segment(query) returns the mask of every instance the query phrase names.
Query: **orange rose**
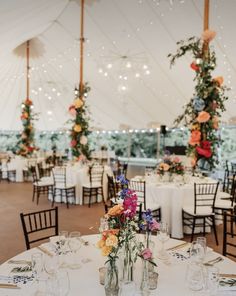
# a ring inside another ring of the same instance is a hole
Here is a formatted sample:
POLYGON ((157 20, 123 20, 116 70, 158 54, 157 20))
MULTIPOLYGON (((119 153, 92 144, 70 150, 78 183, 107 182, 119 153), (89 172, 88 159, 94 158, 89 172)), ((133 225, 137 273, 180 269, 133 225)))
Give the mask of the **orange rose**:
POLYGON ((217 76, 219 77, 216 77, 212 80, 217 83, 219 87, 223 84, 224 80, 222 76, 217 76))
POLYGON ((73 104, 75 107, 77 109, 83 106, 83 104, 84 104, 82 100, 78 98, 78 99, 75 100, 73 104))
POLYGON ((121 204, 117 204, 119 205, 116 205, 110 209, 109 208, 108 215, 111 216, 116 216, 120 215, 123 211, 124 209, 122 205, 121 204))
POLYGON ((209 30, 205 30, 202 34, 202 39, 207 42, 208 42, 212 41, 215 37, 216 36, 216 32, 214 31, 209 30))
POLYGON ((78 124, 74 125, 74 128, 73 128, 75 132, 79 133, 79 131, 80 133, 82 129, 80 125, 78 124))
POLYGON ((218 117, 214 116, 212 120, 213 126, 213 128, 217 130, 219 127, 219 121, 218 117))
POLYGON ((101 239, 101 241, 100 239, 97 243, 97 247, 99 248, 103 248, 105 245, 105 241, 101 239))
POLYGON ((198 115, 199 116, 195 119, 200 123, 203 123, 208 121, 210 119, 210 115, 209 113, 205 111, 201 111, 198 115))
POLYGON ((200 144, 201 136, 201 132, 197 130, 193 130, 191 133, 191 137, 189 141, 189 143, 192 147, 193 146, 200 144))
POLYGON ((161 169, 165 171, 168 171, 170 167, 169 165, 165 163, 161 163, 159 167, 161 169))

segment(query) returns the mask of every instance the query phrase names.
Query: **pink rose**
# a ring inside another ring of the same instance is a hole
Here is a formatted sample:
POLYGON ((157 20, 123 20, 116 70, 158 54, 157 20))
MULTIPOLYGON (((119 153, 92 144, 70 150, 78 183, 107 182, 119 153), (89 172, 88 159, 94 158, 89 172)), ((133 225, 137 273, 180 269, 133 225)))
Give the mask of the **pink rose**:
POLYGON ((141 254, 144 260, 147 260, 152 258, 152 253, 150 249, 148 248, 147 248, 143 250, 141 254))
POLYGON ((176 157, 172 160, 176 163, 179 163, 180 162, 180 158, 178 157, 176 157))
POLYGON ((158 222, 154 219, 153 218, 151 225, 150 224, 150 229, 151 231, 158 230, 159 230, 159 226, 160 226, 158 222))

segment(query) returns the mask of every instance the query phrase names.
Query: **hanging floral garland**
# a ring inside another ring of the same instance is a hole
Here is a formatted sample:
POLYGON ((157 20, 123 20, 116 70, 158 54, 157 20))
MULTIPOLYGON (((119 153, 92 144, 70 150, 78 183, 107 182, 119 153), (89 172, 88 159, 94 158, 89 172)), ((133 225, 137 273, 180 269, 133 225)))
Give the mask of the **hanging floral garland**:
POLYGON ((224 102, 229 98, 225 95, 225 91, 228 90, 223 84, 223 77, 217 77, 213 78, 212 73, 215 69, 216 65, 216 56, 214 50, 208 46, 209 42, 213 40, 216 34, 214 31, 207 30, 202 33, 202 38, 192 37, 185 41, 176 42, 179 47, 176 54, 169 54, 170 62, 171 66, 174 65, 175 61, 189 52, 191 53, 194 59, 190 66, 195 73, 195 79, 196 83, 194 95, 186 106, 183 114, 178 117, 175 121, 177 125, 183 122, 190 130, 191 133, 186 154, 192 158, 191 162, 194 170, 197 166, 201 169, 211 170, 218 164, 217 155, 217 147, 220 142, 219 136, 217 134, 221 113, 225 110, 224 102))
POLYGON ((82 91, 76 88, 75 91, 75 99, 73 103, 69 108, 69 112, 73 119, 69 121, 72 122, 72 127, 70 135, 71 137, 71 141, 70 146, 71 144, 72 152, 73 156, 80 160, 85 159, 90 159, 91 152, 89 148, 88 142, 88 138, 87 138, 90 133, 89 128, 89 124, 88 109, 85 102, 84 98, 86 98, 90 88, 86 82, 82 90, 82 91))
POLYGON ((19 148, 17 152, 17 154, 18 154, 25 157, 31 156, 36 149, 37 151, 37 147, 35 146, 34 135, 34 127, 33 122, 36 118, 35 119, 36 114, 33 111, 33 104, 31 100, 30 99, 26 99, 22 104, 22 108, 21 119, 23 127, 23 131, 22 132, 20 141, 18 143, 19 148))

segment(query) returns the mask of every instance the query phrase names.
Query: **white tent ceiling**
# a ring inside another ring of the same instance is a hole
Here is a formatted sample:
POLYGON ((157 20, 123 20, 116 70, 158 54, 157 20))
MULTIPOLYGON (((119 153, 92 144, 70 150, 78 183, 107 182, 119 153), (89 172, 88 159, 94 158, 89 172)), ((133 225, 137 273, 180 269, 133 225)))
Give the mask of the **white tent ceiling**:
MULTIPOLYGON (((91 112, 91 126, 97 129, 115 130, 126 126, 132 128, 148 128, 154 123, 165 124, 170 127, 174 120, 182 111, 183 106, 192 97, 194 90, 194 74, 190 67, 191 57, 185 57, 178 61, 175 67, 170 69, 167 54, 176 51, 176 41, 193 36, 201 36, 203 24, 203 0, 85 0, 86 5, 85 10, 85 64, 84 75, 91 88, 87 101, 91 112), (127 68, 127 61, 132 67, 127 68)), ((0 130, 21 130, 20 114, 21 103, 26 97, 25 59, 19 56, 21 54, 18 46, 27 40, 33 38, 31 50, 31 76, 30 81, 31 97, 35 106, 35 111, 40 113, 36 126, 38 130, 53 130, 65 127, 65 122, 69 119, 68 108, 74 97, 73 90, 79 79, 80 0, 0 0, 0 35, 1 39, 0 72, 0 130)), ((216 49, 218 61, 216 76, 224 76, 225 84, 233 88, 228 92, 229 98, 226 104, 227 109, 222 118, 227 122, 236 115, 236 92, 234 87, 236 80, 236 44, 233 31, 236 25, 236 0, 210 0, 210 28, 217 32, 217 37, 212 44, 216 49)))

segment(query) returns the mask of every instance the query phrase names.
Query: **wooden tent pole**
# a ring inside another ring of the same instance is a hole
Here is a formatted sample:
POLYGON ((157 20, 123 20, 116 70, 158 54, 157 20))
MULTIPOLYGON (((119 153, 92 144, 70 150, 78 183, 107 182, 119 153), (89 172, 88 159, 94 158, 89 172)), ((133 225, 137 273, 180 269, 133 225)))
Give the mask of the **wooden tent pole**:
POLYGON ((79 87, 80 93, 83 93, 83 60, 84 54, 83 56, 84 50, 84 0, 81 0, 81 16, 80 39, 80 78, 79 87))
POLYGON ((30 71, 29 61, 30 53, 30 41, 28 40, 26 44, 26 99, 29 99, 29 91, 30 75, 29 71, 30 71))
MULTIPOLYGON (((210 4, 210 0, 205 0, 204 3, 204 18, 203 29, 204 31, 209 29, 209 16, 210 4)), ((208 41, 205 41, 203 45, 203 57, 206 58, 208 53, 208 41)))

